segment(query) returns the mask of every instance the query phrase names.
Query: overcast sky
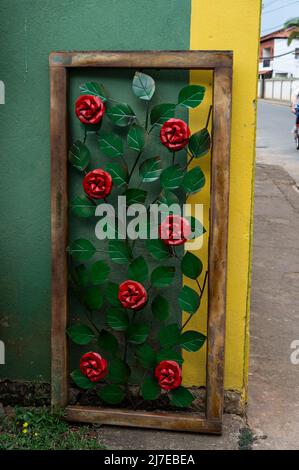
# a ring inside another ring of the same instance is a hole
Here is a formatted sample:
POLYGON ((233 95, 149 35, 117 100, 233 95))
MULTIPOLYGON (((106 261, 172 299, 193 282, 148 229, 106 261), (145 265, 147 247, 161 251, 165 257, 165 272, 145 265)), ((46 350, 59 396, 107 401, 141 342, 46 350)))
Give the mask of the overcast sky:
POLYGON ((267 34, 278 29, 283 26, 284 22, 291 18, 299 17, 299 0, 263 0, 262 19, 262 35, 267 34))

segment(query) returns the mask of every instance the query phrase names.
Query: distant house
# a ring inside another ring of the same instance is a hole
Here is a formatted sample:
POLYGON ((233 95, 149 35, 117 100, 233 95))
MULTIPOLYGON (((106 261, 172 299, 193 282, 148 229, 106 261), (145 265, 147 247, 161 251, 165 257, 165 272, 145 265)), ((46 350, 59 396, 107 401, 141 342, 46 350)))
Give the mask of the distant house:
POLYGON ((260 51, 259 74, 259 78, 273 78, 282 79, 299 78, 299 40, 295 40, 288 46, 287 41, 290 34, 293 31, 294 27, 284 28, 261 37, 260 42, 260 51))

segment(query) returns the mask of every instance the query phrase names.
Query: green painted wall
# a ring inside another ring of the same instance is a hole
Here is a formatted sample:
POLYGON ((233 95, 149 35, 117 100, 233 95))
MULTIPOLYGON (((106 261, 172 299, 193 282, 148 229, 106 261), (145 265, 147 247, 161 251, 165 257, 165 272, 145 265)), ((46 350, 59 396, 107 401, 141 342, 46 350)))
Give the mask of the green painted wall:
POLYGON ((2 176, 0 185, 1 207, 1 249, 0 338, 6 344, 6 366, 0 365, 0 376, 16 379, 32 379, 40 377, 48 381, 50 374, 50 171, 48 54, 54 50, 78 50, 189 49, 190 13, 190 0, 8 0, 0 0, 0 80, 4 81, 6 88, 6 105, 0 105, 0 143, 2 176))

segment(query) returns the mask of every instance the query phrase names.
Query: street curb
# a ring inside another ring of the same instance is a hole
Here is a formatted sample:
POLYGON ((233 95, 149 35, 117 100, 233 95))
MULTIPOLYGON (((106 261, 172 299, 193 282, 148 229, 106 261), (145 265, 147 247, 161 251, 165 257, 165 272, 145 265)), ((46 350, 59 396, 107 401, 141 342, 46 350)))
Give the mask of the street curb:
POLYGON ((288 101, 284 101, 268 99, 259 99, 258 101, 263 103, 267 103, 279 105, 289 107, 291 107, 291 103, 288 101))

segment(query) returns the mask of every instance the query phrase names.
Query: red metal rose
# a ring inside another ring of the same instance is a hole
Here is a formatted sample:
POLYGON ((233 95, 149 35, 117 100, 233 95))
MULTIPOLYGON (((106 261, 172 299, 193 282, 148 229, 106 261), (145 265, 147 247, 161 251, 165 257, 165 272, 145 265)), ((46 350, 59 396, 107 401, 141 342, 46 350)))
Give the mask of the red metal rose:
POLYGON ((102 118, 105 111, 105 107, 103 102, 100 97, 92 95, 86 94, 80 96, 76 101, 75 108, 75 112, 78 118, 82 123, 87 124, 96 124, 100 122, 102 118))
POLYGON ((167 245, 176 245, 176 246, 184 244, 191 235, 191 226, 188 220, 178 215, 170 215, 165 218, 161 224, 159 228, 159 235, 163 242, 167 245))
POLYGON ((165 360, 160 362, 155 369, 155 375, 161 388, 167 391, 177 388, 181 385, 182 379, 182 372, 180 367, 178 363, 174 361, 169 360, 165 360))
POLYGON ((89 380, 93 382, 97 382, 107 375, 108 371, 107 366, 107 361, 99 354, 95 352, 88 352, 81 357, 80 362, 80 369, 81 373, 85 375, 89 380))
POLYGON ((119 286, 118 298, 123 307, 134 310, 139 310, 146 304, 147 300, 147 293, 143 285, 138 282, 131 280, 127 280, 122 283, 119 286))
POLYGON ((101 169, 95 169, 86 174, 83 180, 83 187, 86 194, 92 198, 98 199, 102 199, 109 195, 112 189, 112 178, 110 174, 105 171, 101 169))
POLYGON ((188 143, 190 135, 190 130, 187 124, 183 120, 179 119, 172 118, 165 122, 161 128, 160 133, 160 139, 163 145, 167 147, 170 151, 177 151, 183 149, 188 143))

